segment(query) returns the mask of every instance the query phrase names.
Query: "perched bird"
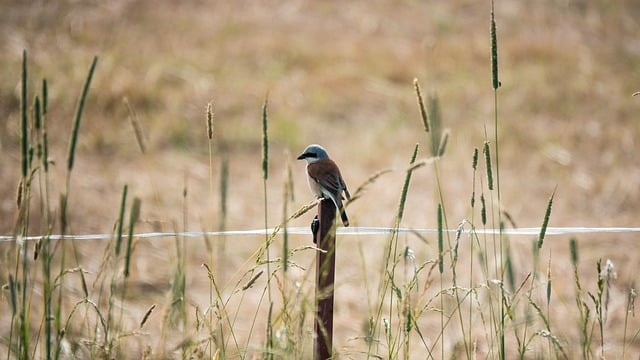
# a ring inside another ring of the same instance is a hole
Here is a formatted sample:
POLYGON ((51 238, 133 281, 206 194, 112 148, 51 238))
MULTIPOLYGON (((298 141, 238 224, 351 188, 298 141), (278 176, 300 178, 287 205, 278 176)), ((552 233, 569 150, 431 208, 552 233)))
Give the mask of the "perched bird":
POLYGON ((352 198, 342 177, 339 169, 335 162, 329 158, 327 151, 321 145, 313 144, 308 146, 301 155, 296 158, 299 160, 307 160, 307 167, 308 181, 311 191, 319 198, 329 199, 334 203, 340 214, 344 226, 349 226, 349 221, 344 209, 342 193, 344 193, 347 199, 352 198))

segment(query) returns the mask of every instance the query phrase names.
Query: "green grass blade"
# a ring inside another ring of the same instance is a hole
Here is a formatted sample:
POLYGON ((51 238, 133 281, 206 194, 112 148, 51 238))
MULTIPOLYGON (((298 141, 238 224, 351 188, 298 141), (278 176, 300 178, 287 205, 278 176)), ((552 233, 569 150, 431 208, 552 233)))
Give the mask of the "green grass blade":
POLYGON ((84 85, 82 93, 78 103, 72 129, 72 133, 70 141, 67 162, 67 168, 70 172, 73 168, 74 162, 75 151, 80 123, 86 99, 93 75, 94 73, 98 58, 94 57, 93 61, 90 68, 86 81, 84 85))
MULTIPOLYGON (((407 172, 403 186, 401 196, 400 202, 398 208, 396 224, 398 228, 403 217, 405 205, 412 173, 415 168, 411 167, 407 172)), ((410 165, 414 165, 417 155, 419 147, 420 145, 416 144, 413 151, 411 158, 410 165)))
POLYGON ((116 237, 116 244, 115 251, 117 257, 120 252, 122 240, 123 228, 124 216, 128 189, 128 185, 125 184, 123 190, 118 220, 117 226, 116 237))
POLYGON ((140 212, 141 202, 140 198, 134 198, 130 214, 129 229, 129 234, 128 238, 126 255, 125 268, 124 274, 127 279, 130 274, 130 266, 132 251, 132 246, 134 235, 134 229, 135 225, 138 220, 140 212))

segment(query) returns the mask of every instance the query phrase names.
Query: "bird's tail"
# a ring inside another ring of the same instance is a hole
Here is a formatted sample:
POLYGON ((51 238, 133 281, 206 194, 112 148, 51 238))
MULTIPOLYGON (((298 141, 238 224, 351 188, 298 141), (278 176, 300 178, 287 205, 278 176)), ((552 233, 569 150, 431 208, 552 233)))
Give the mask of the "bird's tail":
POLYGON ((344 226, 347 227, 349 226, 349 221, 345 211, 343 203, 341 198, 338 195, 337 197, 332 194, 324 194, 326 198, 330 199, 334 204, 336 206, 337 210, 340 214, 341 219, 344 226))
POLYGON ((347 227, 349 226, 349 222, 348 218, 344 209, 344 207, 340 208, 339 210, 341 218, 342 221, 344 226, 347 227))
POLYGON ((347 227, 349 226, 349 222, 342 200, 338 198, 334 201, 338 211, 340 214, 341 219, 344 226, 347 227))

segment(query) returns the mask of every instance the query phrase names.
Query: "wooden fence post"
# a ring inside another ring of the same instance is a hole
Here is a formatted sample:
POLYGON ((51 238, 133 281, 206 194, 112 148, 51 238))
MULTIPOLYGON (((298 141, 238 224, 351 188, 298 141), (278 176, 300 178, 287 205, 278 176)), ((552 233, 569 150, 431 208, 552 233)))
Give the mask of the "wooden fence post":
POLYGON ((314 329, 314 360, 323 360, 332 358, 333 322, 334 289, 335 267, 335 228, 336 208, 331 200, 323 199, 318 206, 317 226, 314 231, 314 240, 321 251, 317 251, 316 264, 316 292, 315 296, 316 310, 314 329))

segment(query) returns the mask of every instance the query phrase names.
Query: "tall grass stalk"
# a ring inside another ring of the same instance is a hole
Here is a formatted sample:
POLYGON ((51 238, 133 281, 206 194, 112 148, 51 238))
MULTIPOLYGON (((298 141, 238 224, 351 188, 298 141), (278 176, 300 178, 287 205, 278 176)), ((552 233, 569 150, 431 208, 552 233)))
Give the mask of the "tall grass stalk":
MULTIPOLYGON (((291 161, 289 153, 287 151, 286 158, 286 170, 284 187, 283 194, 283 242, 282 263, 282 267, 285 273, 287 272, 289 265, 289 250, 288 221, 288 203, 294 201, 293 180, 293 176, 292 172, 291 161)), ((286 284, 286 281, 283 282, 286 284)))
POLYGON ((634 282, 628 289, 626 309, 624 320, 623 343, 622 358, 625 359, 626 352, 629 344, 633 344, 635 342, 638 332, 631 340, 627 340, 627 334, 629 319, 629 315, 635 316, 635 300, 637 296, 636 288, 634 282))
MULTIPOLYGON (((61 195, 61 232, 64 236, 66 232, 68 224, 68 217, 67 208, 70 190, 71 184, 70 186, 71 175, 75 162, 76 149, 79 133, 80 125, 86 100, 90 86, 97 63, 98 58, 95 56, 91 65, 80 97, 78 103, 72 125, 67 155, 67 171, 65 193, 61 195)), ((78 260, 75 242, 72 241, 75 255, 76 253, 76 261, 78 260)), ((83 280, 83 286, 87 287, 83 280)))
POLYGON ((293 202, 293 177, 291 163, 291 158, 289 152, 286 152, 286 165, 282 204, 282 229, 283 237, 282 260, 281 267, 283 271, 282 278, 278 283, 279 288, 282 300, 282 307, 279 317, 282 323, 282 328, 281 332, 284 333, 285 343, 280 345, 280 348, 284 348, 289 354, 295 347, 295 340, 293 340, 295 332, 295 325, 292 320, 292 316, 290 306, 290 301, 288 291, 290 259, 290 249, 288 223, 288 206, 290 201, 293 202))
MULTIPOLYGON (((61 209, 61 213, 64 220, 61 225, 63 226, 61 233, 62 235, 66 234, 69 216, 68 211, 69 199, 71 187, 71 174, 73 170, 75 162, 76 148, 78 140, 80 126, 85 104, 98 59, 97 56, 94 57, 91 65, 78 102, 71 131, 67 156, 67 171, 65 192, 62 196, 62 204, 64 205, 61 209)), ((75 239, 71 239, 71 243, 76 267, 80 268, 79 253, 75 239)), ((85 276, 83 271, 79 271, 83 293, 86 299, 88 296, 88 288, 85 276)), ((61 265, 61 271, 65 267, 61 265)), ((62 297, 61 289, 59 296, 62 297)), ((63 246, 63 253, 66 252, 63 246)))
MULTIPOLYGON (((264 101, 262 109, 262 162, 263 184, 264 212, 264 228, 268 229, 268 199, 267 184, 269 173, 269 151, 268 128, 268 114, 267 110, 268 106, 268 93, 264 101)), ((267 267, 267 289, 268 299, 270 309, 273 305, 271 286, 271 280, 272 274, 271 270, 270 247, 270 241, 269 234, 265 233, 265 247, 267 267)), ((267 322, 266 337, 266 348, 265 359, 273 359, 273 333, 271 319, 270 317, 267 322)))
MULTIPOLYGON (((443 334, 445 330, 444 317, 444 283, 443 279, 444 265, 443 259, 444 255, 444 244, 443 233, 444 229, 443 220, 443 213, 442 204, 438 203, 437 211, 438 253, 438 267, 440 278, 440 327, 443 334)), ((441 343, 441 358, 444 359, 444 340, 441 343)))
MULTIPOLYGON (((537 310, 537 314, 543 319, 547 325, 547 330, 550 335, 551 333, 550 326, 547 321, 549 317, 547 312, 547 317, 544 317, 542 311, 532 298, 534 289, 536 285, 538 277, 538 266, 541 248, 543 244, 551 213, 552 205, 555 194, 555 189, 548 202, 539 235, 533 247, 533 251, 532 280, 529 289, 528 295, 529 303, 537 310)), ((519 350, 520 356, 524 357, 527 349, 528 343, 527 339, 529 326, 529 322, 525 322, 522 332, 523 332, 519 350)), ((551 286, 550 273, 547 280, 547 292, 546 296, 547 302, 547 310, 549 305, 551 294, 551 286)), ((510 259, 506 264, 508 270, 510 265, 510 259)), ((550 271, 550 259, 549 264, 548 271, 550 271)))
POLYGON ((43 218, 43 227, 46 226, 46 231, 50 232, 52 227, 49 192, 49 156, 48 137, 47 124, 48 100, 48 87, 47 80, 43 79, 42 84, 41 131, 41 146, 42 150, 41 155, 41 166, 44 171, 44 175, 41 181, 41 191, 44 204, 41 208, 44 215, 43 218))
POLYGON ((135 137, 139 148, 142 154, 146 154, 146 147, 144 134, 142 126, 138 118, 136 113, 130 103, 126 96, 123 100, 129 114, 128 118, 134 132, 135 137))
MULTIPOLYGON (((449 229, 444 196, 444 192, 441 181, 439 162, 445 153, 449 135, 448 131, 442 129, 442 120, 440 106, 438 98, 435 94, 428 96, 427 100, 428 106, 425 106, 418 79, 414 79, 414 87, 424 128, 428 135, 430 142, 431 155, 434 160, 432 164, 436 183, 436 189, 438 200, 439 217, 438 220, 444 229, 449 229)), ((453 252, 449 252, 452 267, 453 277, 453 291, 458 305, 456 307, 458 321, 463 336, 465 352, 468 359, 471 355, 470 340, 470 334, 466 334, 464 320, 461 307, 462 298, 467 296, 460 294, 457 279, 453 252)), ((443 259, 444 251, 442 247, 439 252, 438 258, 440 263, 439 267, 443 266, 443 259)), ((446 235, 448 248, 451 249, 452 245, 449 232, 447 230, 446 235)), ((444 358, 444 344, 441 344, 442 356, 444 358)), ((441 286, 441 293, 445 289, 441 286)), ((440 272, 442 276, 443 268, 440 272)))
MULTIPOLYGON (((229 173, 228 157, 224 153, 222 159, 220 166, 219 209, 219 221, 218 225, 219 231, 225 231, 227 218, 227 200, 229 173)), ((222 302, 220 291, 216 288, 211 274, 211 282, 214 286, 216 298, 215 303, 210 287, 210 305, 211 319, 213 319, 213 309, 222 306, 223 314, 218 315, 218 331, 220 335, 218 350, 221 358, 225 358, 226 351, 224 325, 222 317, 228 321, 230 320, 225 306, 222 302)), ((227 240, 225 236, 218 237, 217 266, 219 281, 224 284, 227 280, 226 265, 226 244, 227 240)), ((239 351, 238 342, 233 331, 230 326, 231 335, 235 343, 237 351, 239 351)), ((213 256, 211 253, 209 261, 213 262, 213 256)))
MULTIPOLYGON (((186 289, 186 263, 187 255, 185 239, 183 235, 178 235, 175 239, 174 245, 176 254, 172 268, 169 294, 170 300, 169 307, 165 315, 163 327, 163 339, 168 329, 177 329, 183 332, 187 330, 186 289)), ((185 231, 189 228, 188 219, 188 185, 187 176, 185 172, 182 196, 182 213, 183 215, 181 228, 185 231)), ((186 357, 188 349, 191 345, 190 341, 185 340, 178 345, 183 357, 186 357)), ((178 232, 178 224, 174 222, 174 231, 178 232)))
POLYGON ((554 190, 548 201, 548 202, 540 231, 538 238, 537 245, 537 250, 541 249, 543 244, 551 213, 554 197, 555 197, 556 189, 554 189, 554 190))
POLYGON ((410 343, 411 335, 414 325, 413 315, 414 313, 412 305, 412 292, 415 285, 415 279, 417 275, 414 252, 405 241, 405 247, 403 252, 404 274, 405 276, 403 290, 404 294, 403 298, 402 309, 403 323, 402 321, 404 345, 404 359, 407 360, 410 358, 410 343), (407 277, 409 273, 412 273, 411 279, 407 277))
POLYGON ((590 352, 589 343, 590 345, 591 338, 589 330, 590 317, 591 311, 584 299, 584 292, 580 280, 578 266, 579 257, 578 244, 576 238, 571 238, 569 243, 571 264, 573 269, 574 280, 576 291, 575 302, 576 300, 576 308, 578 309, 579 331, 581 351, 582 358, 585 359, 589 358, 590 352))
MULTIPOLYGON (((388 358, 393 358, 394 351, 399 344, 392 343, 391 325, 394 313, 394 292, 400 300, 402 295, 397 293, 399 290, 395 283, 395 272, 398 260, 397 256, 398 238, 398 232, 404 213, 406 200, 408 195, 408 191, 413 171, 418 167, 424 165, 424 163, 416 164, 419 145, 416 144, 413 150, 403 185, 394 225, 395 232, 393 231, 390 240, 385 248, 384 253, 378 300, 378 307, 373 322, 374 335, 382 322, 387 341, 388 358), (383 309, 387 295, 387 291, 389 291, 389 307, 388 318, 382 318, 383 309)), ((379 345, 379 341, 373 341, 368 344, 367 358, 371 357, 373 344, 379 345)))
MULTIPOLYGON (((57 280, 52 284, 51 277, 53 255, 49 235, 52 231, 53 220, 50 216, 49 193, 48 186, 49 154, 46 119, 48 108, 48 87, 46 79, 42 81, 42 92, 40 96, 36 95, 34 99, 30 126, 28 108, 28 82, 27 53, 23 50, 21 85, 21 179, 17 196, 18 213, 15 230, 16 236, 16 267, 12 278, 20 281, 9 281, 14 302, 8 343, 13 344, 14 332, 14 323, 17 316, 19 322, 15 354, 22 358, 29 358, 35 356, 41 343, 39 339, 44 338, 41 353, 44 358, 50 359, 58 356, 60 350, 59 343, 61 331, 61 312, 64 286, 60 283, 64 277, 64 249, 61 258, 61 267, 57 280), (35 173, 38 173, 40 196, 40 232, 45 234, 36 243, 33 259, 42 261, 42 297, 43 311, 42 324, 35 336, 35 343, 31 347, 30 316, 32 303, 31 294, 33 287, 30 283, 36 279, 30 274, 27 244, 24 240, 28 234, 30 227, 29 220, 32 183, 35 173), (57 303, 55 313, 53 309, 53 290, 58 287, 57 303), (54 349, 54 337, 52 329, 54 323, 56 328, 56 343, 58 347, 54 349), (44 337, 39 333, 44 329, 44 337)), ((66 232, 68 224, 68 216, 66 212, 68 200, 70 174, 73 168, 73 158, 82 111, 97 59, 94 58, 78 104, 73 124, 67 163, 67 183, 65 193, 60 195, 60 219, 62 234, 66 232)), ((79 270, 82 294, 87 298, 88 290, 83 271, 79 270)), ((78 257, 74 247, 77 265, 78 257)))
MULTIPOLYGON (((120 205, 115 226, 115 245, 112 245, 113 254, 109 254, 108 247, 106 257, 100 271, 96 277, 96 282, 100 281, 102 274, 112 273, 109 286, 107 315, 106 324, 106 332, 104 336, 105 347, 111 348, 111 346, 106 345, 113 336, 111 331, 117 324, 122 323, 124 307, 124 301, 128 284, 124 272, 121 274, 124 279, 120 295, 121 297, 120 310, 117 321, 115 319, 114 309, 116 308, 115 304, 117 300, 118 290, 117 285, 121 278, 118 269, 123 236, 125 228, 124 224, 128 190, 128 185, 124 184, 120 205)), ((95 333, 98 333, 96 321, 96 328, 95 333)), ((102 290, 102 285, 98 287, 102 290)))
MULTIPOLYGON (((76 110, 72 127, 67 159, 67 169, 69 174, 70 174, 74 166, 75 157, 80 125, 86 100, 90 86, 97 63, 98 58, 94 57, 93 61, 89 70, 76 110)), ((67 177, 67 196, 70 185, 69 182, 69 175, 67 177)))
MULTIPOLYGON (((210 204, 209 206, 210 212, 209 216, 212 226, 215 220, 214 211, 214 183, 213 142, 214 126, 213 122, 214 118, 213 106, 211 102, 207 103, 206 116, 206 125, 208 144, 209 168, 209 188, 210 204)), ((209 306, 208 310, 209 318, 209 328, 213 330, 214 316, 213 311, 214 291, 212 282, 209 283, 209 306)), ((213 249, 207 236, 205 240, 209 257, 209 262, 213 267, 214 261, 213 249)), ((209 344, 209 357, 213 357, 213 340, 210 335, 208 342, 209 344)), ((223 271, 224 267, 220 264, 217 264, 218 274, 223 271)), ((218 260, 222 260, 225 255, 222 251, 218 255, 218 260)), ((219 248, 219 250, 224 250, 224 248, 219 248)))
POLYGON ((117 223, 115 252, 116 258, 120 254, 121 248, 123 231, 124 227, 124 217, 127 197, 128 189, 128 185, 124 184, 121 200, 119 215, 117 223))
MULTIPOLYGON (((492 214, 497 216, 497 223, 500 229, 497 240, 493 234, 494 251, 494 263, 496 270, 496 275, 500 282, 500 284, 504 284, 504 271, 501 270, 504 264, 497 264, 504 253, 503 245, 502 220, 502 202, 500 184, 500 160, 499 142, 498 90, 501 85, 498 73, 498 45, 494 6, 494 0, 491 1, 490 23, 491 74, 494 103, 493 140, 495 164, 495 191, 498 209, 496 214, 492 209, 492 214), (500 257, 495 256, 500 253, 500 257)), ((499 297, 500 307, 499 321, 497 325, 497 333, 499 344, 499 359, 505 359, 505 321, 506 317, 504 295, 503 291, 500 291, 499 297)), ((491 168, 491 159, 487 143, 488 139, 485 126, 485 155, 487 156, 488 186, 492 198, 493 199, 494 186, 491 168)), ((493 209, 494 203, 492 199, 491 207, 493 209)), ((492 221, 493 229, 496 223, 492 221)))
MULTIPOLYGON (((551 264, 551 259, 552 257, 550 252, 549 256, 547 268, 546 289, 546 304, 545 302, 546 310, 546 319, 545 324, 547 324, 547 331, 552 334, 550 320, 551 319, 550 308, 552 292, 552 287, 551 264)), ((549 353, 551 353, 552 347, 551 341, 549 344, 549 353)))
POLYGON ((21 90, 20 104, 21 110, 20 124, 21 134, 21 176, 18 188, 16 201, 18 209, 14 232, 16 236, 15 247, 16 253, 14 274, 10 274, 9 286, 11 295, 12 313, 9 335, 9 344, 13 344, 14 322, 18 316, 18 342, 14 353, 21 357, 29 357, 31 344, 30 319, 32 282, 35 276, 30 274, 27 242, 25 241, 30 229, 31 198, 34 176, 38 173, 40 221, 39 233, 44 234, 35 244, 33 259, 42 261, 43 301, 44 316, 41 327, 35 335, 36 337, 31 356, 35 356, 39 344, 40 332, 44 326, 44 357, 49 359, 51 355, 51 322, 49 321, 51 313, 51 294, 50 271, 51 259, 49 237, 51 231, 47 181, 48 175, 46 125, 45 121, 48 101, 48 92, 46 80, 42 81, 42 94, 34 97, 31 113, 31 121, 29 121, 28 98, 28 59, 26 50, 24 50, 22 59, 21 90))
POLYGON ((604 324, 606 316, 605 314, 606 308, 604 300, 605 288, 607 279, 605 273, 605 271, 602 267, 602 259, 598 259, 596 263, 596 270, 598 278, 597 281, 597 290, 595 294, 588 292, 588 294, 594 304, 595 316, 600 343, 600 358, 605 358, 604 354, 605 350, 604 343, 604 324))
POLYGON ((50 239, 48 235, 43 238, 41 262, 42 262, 43 294, 44 316, 45 336, 44 340, 45 344, 45 357, 47 360, 51 359, 53 349, 52 348, 52 340, 53 336, 52 332, 51 319, 53 315, 51 306, 53 290, 50 277, 52 257, 50 245, 50 239))
POLYGON ((28 113, 27 106, 28 87, 27 56, 26 50, 23 50, 22 72, 21 91, 21 133, 22 137, 21 146, 21 157, 22 175, 22 179, 26 180, 28 173, 28 146, 29 142, 28 131, 28 113))
POLYGON ((498 49, 496 25, 494 7, 494 1, 492 0, 491 3, 491 23, 490 27, 491 47, 491 61, 492 81, 492 85, 494 96, 494 138, 496 170, 496 179, 498 203, 500 204, 501 199, 500 184, 499 147, 498 110, 498 90, 501 85, 498 74, 498 49))
MULTIPOLYGON (((232 340, 241 359, 245 359, 246 353, 240 347, 238 338, 234 329, 234 325, 237 318, 237 309, 235 317, 232 322, 227 306, 232 297, 230 296, 226 299, 223 298, 222 292, 210 268, 205 264, 202 265, 207 269, 209 279, 215 291, 216 296, 216 300, 214 303, 214 308, 217 309, 217 319, 219 323, 220 339, 217 341, 219 353, 223 358, 227 351, 227 341, 232 340), (225 338, 225 335, 222 331, 225 325, 227 326, 230 334, 230 338, 225 338)), ((262 271, 257 274, 253 276, 244 286, 240 287, 240 283, 245 277, 242 275, 234 287, 244 294, 247 289, 251 288, 261 275, 262 271)), ((245 275, 251 272, 253 269, 248 272, 245 275)))
MULTIPOLYGON (((472 189, 470 201, 471 214, 470 219, 471 228, 468 236, 469 244, 469 282, 468 286, 470 298, 468 310, 468 317, 467 321, 468 325, 468 338, 471 339, 471 332, 473 321, 473 296, 475 295, 474 286, 474 244, 477 240, 477 235, 474 230, 476 215, 476 181, 479 156, 479 150, 475 146, 472 157, 472 189)), ((478 252, 480 250, 480 245, 478 240, 478 252)), ((466 358, 470 358, 469 353, 468 353, 466 358)))
MULTIPOLYGON (((220 164, 219 195, 219 218, 218 227, 219 231, 223 232, 226 230, 227 216, 227 202, 228 194, 229 172, 229 160, 226 154, 222 154, 222 159, 220 164)), ((222 277, 221 281, 224 283, 225 279, 225 270, 224 270, 226 262, 226 236, 221 236, 218 241, 218 260, 219 272, 222 277)))
POLYGON ((29 325, 28 290, 30 287, 28 284, 29 277, 27 249, 25 239, 28 234, 29 222, 29 208, 30 186, 31 180, 29 174, 29 144, 27 98, 28 91, 27 56, 26 50, 24 50, 22 64, 21 129, 22 143, 21 141, 22 176, 18 193, 18 199, 19 215, 16 224, 16 258, 15 279, 20 279, 19 290, 20 288, 20 304, 19 309, 16 307, 17 301, 15 282, 10 282, 13 308, 12 324, 9 337, 11 343, 13 335, 13 319, 17 314, 19 318, 19 330, 18 334, 19 340, 17 352, 21 358, 29 358, 29 325))
MULTIPOLYGON (((139 220, 141 208, 141 201, 138 197, 134 197, 129 214, 127 241, 124 254, 124 268, 122 274, 122 285, 120 303, 120 311, 119 316, 116 322, 112 322, 111 317, 111 310, 115 299, 112 297, 116 296, 116 282, 118 278, 115 274, 111 283, 111 292, 109 295, 109 309, 106 321, 101 318, 101 323, 107 323, 104 327, 104 346, 108 355, 113 350, 111 342, 115 340, 115 336, 113 335, 112 326, 123 323, 126 297, 129 285, 129 278, 131 274, 131 262, 134 248, 135 226, 139 220)), ((121 206, 121 210, 119 216, 119 221, 124 221, 124 207, 121 206)), ((126 201, 126 195, 127 185, 124 186, 122 204, 124 205, 126 201)), ((122 229, 118 224, 116 237, 122 238, 122 229)), ((97 315, 102 316, 99 309, 97 309, 97 315)), ((118 260, 117 250, 114 259, 118 260)), ((113 271, 116 272, 116 266, 114 266, 113 271)))
POLYGON ((127 279, 130 275, 130 265, 132 256, 133 248, 133 243, 135 235, 135 225, 139 219, 141 204, 141 200, 136 197, 133 202, 130 212, 129 225, 129 230, 127 239, 127 243, 125 257, 125 262, 124 275, 127 279))

